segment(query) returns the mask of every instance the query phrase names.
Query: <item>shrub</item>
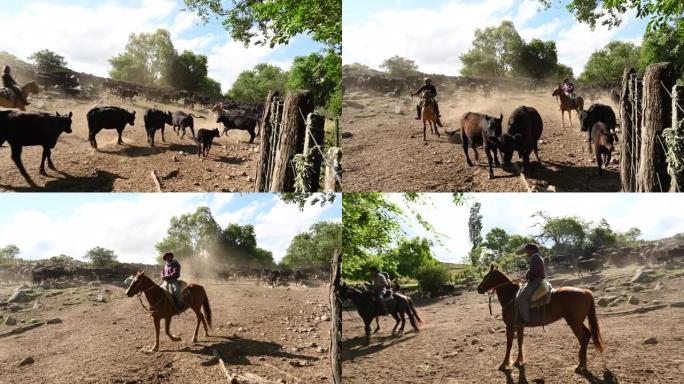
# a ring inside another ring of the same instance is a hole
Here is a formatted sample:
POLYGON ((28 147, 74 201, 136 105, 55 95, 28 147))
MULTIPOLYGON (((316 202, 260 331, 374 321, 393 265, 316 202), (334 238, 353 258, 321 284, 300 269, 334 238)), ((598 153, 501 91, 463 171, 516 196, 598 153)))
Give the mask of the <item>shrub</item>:
POLYGON ((416 273, 420 290, 424 293, 428 294, 431 296, 437 296, 441 293, 443 285, 449 281, 449 273, 446 267, 440 264, 436 264, 432 265, 426 265, 420 268, 417 274, 416 273))

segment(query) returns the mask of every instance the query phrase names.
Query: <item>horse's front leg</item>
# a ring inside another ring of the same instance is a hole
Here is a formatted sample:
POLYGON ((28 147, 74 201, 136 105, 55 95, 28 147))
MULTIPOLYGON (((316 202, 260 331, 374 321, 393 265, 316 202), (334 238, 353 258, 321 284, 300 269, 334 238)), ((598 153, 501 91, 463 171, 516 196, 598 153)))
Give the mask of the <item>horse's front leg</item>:
POLYGON ((159 343, 160 325, 160 321, 161 319, 153 316, 153 320, 155 328, 155 345, 148 351, 150 352, 154 352, 158 350, 159 348, 159 343))
POLYGON ((395 320, 395 326, 393 327, 392 334, 393 336, 396 332, 396 330, 400 323, 400 319, 398 314, 397 312, 393 312, 391 315, 395 320))
POLYGON ((364 326, 366 338, 366 343, 367 345, 370 344, 371 336, 371 328, 370 323, 372 322, 372 318, 368 319, 364 319, 364 326))
POLYGON ((524 328, 522 327, 518 327, 517 331, 518 351, 518 356, 515 363, 514 362, 514 366, 521 369, 524 368, 525 363, 524 354, 523 340, 524 338, 524 328))
POLYGON ((506 326, 506 350, 504 360, 502 364, 500 365, 499 370, 504 371, 510 370, 510 353, 512 348, 513 340, 513 336, 514 330, 512 326, 506 326))
POLYGON ((373 333, 377 333, 380 329, 379 322, 379 316, 377 316, 375 317, 376 323, 376 327, 374 331, 373 332, 373 333))
MULTIPOLYGON (((169 338, 173 341, 179 341, 182 339, 181 338, 171 334, 170 331, 170 325, 172 318, 173 317, 167 317, 165 320, 165 332, 169 338)), ((195 332, 195 336, 196 334, 198 332, 195 332)))

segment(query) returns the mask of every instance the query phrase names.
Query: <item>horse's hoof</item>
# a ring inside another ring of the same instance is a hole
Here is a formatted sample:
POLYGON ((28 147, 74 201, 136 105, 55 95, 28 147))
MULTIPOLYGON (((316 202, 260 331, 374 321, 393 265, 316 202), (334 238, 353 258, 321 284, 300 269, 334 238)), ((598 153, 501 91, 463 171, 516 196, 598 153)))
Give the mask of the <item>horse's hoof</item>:
POLYGON ((582 374, 586 373, 587 372, 587 368, 583 366, 579 366, 575 368, 575 373, 582 374))
POLYGON ((44 176, 48 176, 45 170, 43 169, 42 168, 39 172, 39 174, 44 176))
POLYGON ((198 338, 197 340, 197 338, 193 338, 192 341, 192 343, 197 343, 198 338))
POLYGON ((521 363, 520 361, 516 361, 513 365, 515 365, 513 366, 519 369, 524 369, 525 367, 525 363, 521 363))
POLYGON ((181 337, 177 337, 175 336, 170 338, 172 339, 170 340, 175 341, 181 341, 181 337))
POLYGON ((507 372, 512 370, 512 368, 506 364, 503 364, 503 363, 499 366, 498 370, 502 372, 507 372))

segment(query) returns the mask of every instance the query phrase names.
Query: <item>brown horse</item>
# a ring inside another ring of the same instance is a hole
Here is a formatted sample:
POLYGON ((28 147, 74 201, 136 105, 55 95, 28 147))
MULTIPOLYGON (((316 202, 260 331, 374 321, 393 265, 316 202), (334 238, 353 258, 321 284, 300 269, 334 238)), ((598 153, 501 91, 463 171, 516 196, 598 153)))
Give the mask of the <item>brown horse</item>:
POLYGON ((431 133, 436 135, 439 139, 440 135, 438 131, 439 121, 435 112, 434 101, 430 92, 426 90, 421 97, 422 101, 421 118, 423 125, 423 141, 426 142, 426 133, 427 125, 430 124, 431 133))
POLYGON ((568 96, 563 92, 561 84, 559 84, 557 88, 553 91, 552 95, 560 99, 560 106, 562 122, 562 126, 564 129, 564 112, 567 111, 569 117, 570 127, 572 127, 571 111, 575 110, 578 116, 583 109, 584 104, 583 102, 583 98, 577 96, 574 101, 568 96))
POLYGON ((162 318, 165 319, 165 332, 172 341, 180 341, 182 338, 174 336, 170 332, 170 324, 173 316, 180 313, 190 307, 195 313, 197 319, 197 323, 193 337, 192 342, 196 342, 200 324, 202 322, 205 333, 205 337, 209 336, 208 331, 207 322, 212 327, 212 314, 208 299, 205 290, 201 285, 193 284, 188 284, 187 289, 183 293, 183 298, 184 306, 180 311, 176 311, 171 295, 165 290, 140 271, 134 276, 132 276, 132 281, 126 292, 127 297, 144 294, 149 304, 149 309, 145 308, 152 314, 156 335, 156 341, 150 352, 157 351, 159 347, 160 322, 162 318), (204 316, 201 311, 202 306, 204 309, 204 316))
MULTIPOLYGON (((0 93, 0 106, 6 108, 16 108, 24 112, 26 105, 19 97, 15 96, 14 100, 11 100, 5 96, 1 91, 0 93)), ((29 82, 22 87, 22 93, 24 100, 31 94, 38 94, 40 91, 39 87, 37 86, 35 82, 29 82)))
MULTIPOLYGON (((525 326, 536 327, 550 324, 563 318, 571 328, 580 343, 579 362, 575 372, 580 373, 586 373, 587 347, 591 339, 598 350, 603 353, 604 347, 596 315, 594 299, 591 291, 573 287, 561 287, 552 292, 550 303, 530 310, 530 324, 525 326), (584 325, 584 318, 588 318, 589 328, 584 325)), ((510 354, 513 342, 514 332, 517 331, 518 349, 518 356, 514 365, 522 370, 525 363, 523 351, 523 335, 524 327, 516 325, 517 315, 517 308, 515 301, 519 286, 505 275, 492 265, 489 272, 485 275, 477 290, 480 294, 490 291, 495 292, 502 307, 502 318, 506 325, 506 335, 507 339, 506 352, 503 362, 498 369, 505 372, 510 369, 510 354)))

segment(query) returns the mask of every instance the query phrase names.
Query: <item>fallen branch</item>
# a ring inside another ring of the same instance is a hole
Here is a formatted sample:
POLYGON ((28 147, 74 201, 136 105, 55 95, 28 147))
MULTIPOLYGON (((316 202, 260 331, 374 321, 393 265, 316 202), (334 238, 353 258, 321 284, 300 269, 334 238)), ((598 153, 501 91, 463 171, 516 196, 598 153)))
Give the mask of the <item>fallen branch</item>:
POLYGON ((0 338, 2 338, 13 335, 20 334, 43 325, 47 323, 44 322, 37 322, 39 323, 30 324, 25 326, 21 326, 13 329, 10 331, 0 334, 0 338))
POLYGON ((664 308, 668 306, 668 304, 661 304, 657 305, 653 305, 655 306, 637 308, 633 310, 619 312, 605 313, 601 315, 603 316, 616 316, 634 314, 639 314, 646 313, 651 311, 658 310, 664 308))
POLYGON ((517 164, 514 164, 514 166, 517 172, 519 173, 521 181, 527 190, 527 192, 532 192, 532 190, 529 185, 526 179, 524 174, 520 168, 517 164))
POLYGON ((162 192, 162 188, 160 182, 160 181, 154 170, 151 171, 151 176, 155 185, 157 193, 158 192, 162 192))
POLYGON ((232 383, 231 375, 228 372, 222 359, 216 350, 217 349, 212 349, 213 353, 213 354, 218 361, 220 366, 225 374, 227 379, 229 383, 232 383))
POLYGON ((268 367, 269 367, 275 370, 280 373, 285 375, 294 380, 294 383, 298 383, 302 382, 302 380, 295 376, 273 365, 268 363, 263 362, 258 364, 256 364, 268 367))
POLYGON ((226 368, 224 362, 218 353, 216 349, 212 349, 213 355, 217 359, 219 364, 223 371, 226 376, 228 383, 233 384, 277 384, 276 382, 270 381, 261 377, 251 373, 237 374, 231 375, 226 368))

